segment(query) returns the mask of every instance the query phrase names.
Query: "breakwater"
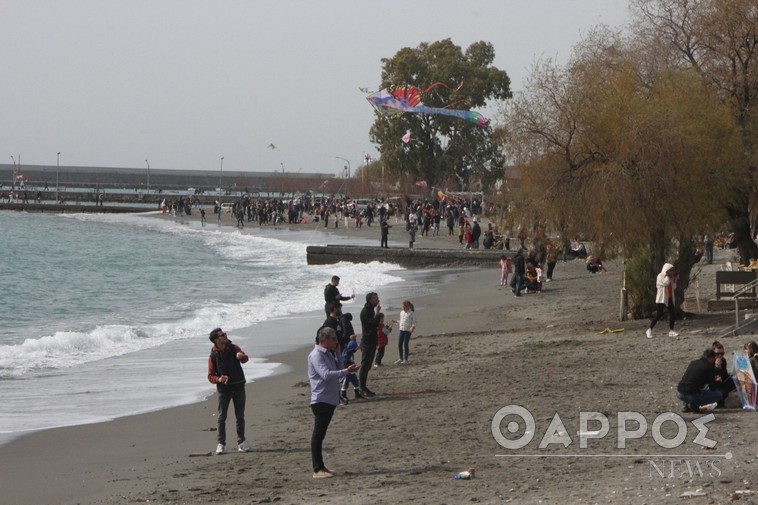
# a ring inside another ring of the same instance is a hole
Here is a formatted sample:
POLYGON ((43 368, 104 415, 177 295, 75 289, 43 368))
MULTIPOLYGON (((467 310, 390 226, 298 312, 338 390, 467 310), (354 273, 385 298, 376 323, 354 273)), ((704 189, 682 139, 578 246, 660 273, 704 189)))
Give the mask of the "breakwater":
POLYGON ((469 266, 482 266, 497 268, 497 262, 502 254, 513 255, 514 252, 498 250, 468 250, 391 248, 360 246, 326 245, 328 246, 307 246, 307 264, 333 264, 342 261, 357 263, 368 263, 374 261, 394 263, 408 268, 431 267, 469 266))

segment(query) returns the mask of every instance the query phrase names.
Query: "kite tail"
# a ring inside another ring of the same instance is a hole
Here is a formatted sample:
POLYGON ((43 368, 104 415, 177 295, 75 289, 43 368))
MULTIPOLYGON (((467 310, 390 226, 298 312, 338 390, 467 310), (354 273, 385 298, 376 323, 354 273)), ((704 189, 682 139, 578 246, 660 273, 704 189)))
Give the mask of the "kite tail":
POLYGON ((463 84, 462 80, 459 85, 454 90, 449 87, 449 86, 442 82, 436 82, 431 85, 422 91, 421 93, 425 93, 439 86, 441 86, 454 93, 458 91, 462 88, 463 84))

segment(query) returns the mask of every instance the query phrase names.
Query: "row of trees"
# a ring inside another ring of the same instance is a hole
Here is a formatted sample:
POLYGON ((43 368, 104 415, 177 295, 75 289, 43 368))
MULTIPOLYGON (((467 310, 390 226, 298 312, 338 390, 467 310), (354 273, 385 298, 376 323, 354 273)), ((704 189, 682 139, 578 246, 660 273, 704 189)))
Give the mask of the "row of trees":
POLYGON ((713 232, 727 223, 737 235, 743 260, 757 255, 750 217, 758 195, 755 142, 758 131, 754 109, 758 90, 758 4, 753 0, 637 0, 633 2, 634 21, 627 35, 599 27, 577 47, 566 67, 545 61, 535 67, 524 92, 505 105, 501 134, 504 145, 522 174, 521 210, 526 217, 551 225, 567 236, 586 235, 601 246, 621 253, 628 260, 627 279, 634 316, 644 316, 651 302, 650 278, 672 257, 682 276, 678 299, 682 300, 692 266, 698 261, 693 239, 705 232, 713 232))
POLYGON ((465 95, 465 108, 477 109, 497 101, 503 105, 494 127, 483 128, 454 118, 416 114, 387 118, 378 115, 369 135, 380 151, 384 171, 443 185, 443 181, 479 178, 487 185, 507 177, 506 165, 518 172, 522 183, 516 201, 507 202, 517 221, 557 231, 564 237, 585 236, 607 250, 623 255, 627 260, 627 282, 633 314, 642 318, 651 302, 650 280, 666 260, 673 261, 683 276, 678 298, 681 302, 691 268, 698 261, 694 238, 727 227, 735 232, 743 261, 758 255, 753 236, 758 204, 758 115, 755 110, 758 97, 758 4, 753 0, 631 0, 632 21, 623 32, 597 26, 576 48, 566 66, 547 59, 535 65, 524 90, 512 98, 507 74, 493 66, 494 48, 486 42, 475 42, 464 51, 447 40, 400 50, 393 58, 382 60, 382 88, 406 83, 420 88, 439 81, 453 85, 463 82, 459 95, 438 87, 421 97, 426 105, 441 108, 465 95), (412 143, 400 140, 410 130, 412 143))

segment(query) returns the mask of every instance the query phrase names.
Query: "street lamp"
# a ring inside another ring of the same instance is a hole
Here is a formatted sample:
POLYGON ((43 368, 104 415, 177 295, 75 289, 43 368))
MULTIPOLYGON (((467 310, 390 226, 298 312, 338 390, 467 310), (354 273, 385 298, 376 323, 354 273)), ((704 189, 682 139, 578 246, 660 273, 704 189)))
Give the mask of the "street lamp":
POLYGON ((12 190, 15 190, 16 170, 16 164, 15 159, 13 155, 11 155, 11 157, 13 161, 12 183, 12 190))
POLYGON ((147 192, 149 195, 150 187, 150 166, 148 160, 146 159, 145 161, 147 165, 147 192))
MULTIPOLYGON (((370 160, 371 162, 371 156, 370 158, 369 154, 365 154, 364 159, 365 163, 365 167, 363 181, 365 185, 365 177, 368 172, 369 166, 370 160)), ((365 194, 365 189, 364 192, 365 194)))
POLYGON ((347 177, 345 185, 345 193, 347 197, 349 195, 349 191, 348 182, 351 174, 351 170, 350 161, 347 159, 339 156, 335 156, 336 159, 339 159, 344 161, 348 164, 346 165, 348 166, 344 167, 347 172, 347 177))
POLYGON ((220 159, 220 167, 219 186, 219 191, 222 191, 222 180, 223 164, 224 158, 223 155, 220 159))
POLYGON ((59 166, 60 156, 61 152, 57 152, 56 173, 56 204, 58 203, 59 199, 59 166))

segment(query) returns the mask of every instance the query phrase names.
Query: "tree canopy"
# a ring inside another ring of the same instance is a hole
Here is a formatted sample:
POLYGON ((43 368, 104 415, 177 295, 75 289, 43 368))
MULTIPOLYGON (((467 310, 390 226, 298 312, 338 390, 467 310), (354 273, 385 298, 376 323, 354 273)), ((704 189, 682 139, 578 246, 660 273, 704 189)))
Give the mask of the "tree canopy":
MULTIPOLYGON (((649 277, 666 261, 672 261, 684 275, 683 290, 691 267, 697 259, 693 245, 694 237, 728 220, 726 205, 744 179, 739 128, 731 107, 715 94, 697 71, 685 65, 675 65, 654 39, 626 38, 599 27, 576 48, 572 59, 564 69, 547 60, 534 68, 524 92, 504 107, 503 145, 522 174, 522 215, 536 217, 568 238, 584 235, 602 248, 610 248, 630 259, 643 253, 648 259, 643 284, 649 287, 649 277)), ((632 308, 637 316, 644 316, 645 296, 632 300, 632 308)))
MULTIPOLYGON (((491 126, 484 127, 456 118, 434 115, 407 113, 385 117, 378 114, 370 132, 370 140, 378 146, 383 167, 388 174, 424 180, 431 185, 452 179, 463 184, 476 174, 486 183, 495 181, 503 175, 503 155, 494 139, 491 126), (401 138, 409 131, 412 139, 406 143, 401 138)), ((491 44, 483 41, 473 43, 464 51, 449 39, 429 43, 422 43, 417 48, 402 48, 391 58, 382 59, 382 77, 381 88, 412 86, 422 90, 437 82, 445 84, 423 94, 422 101, 426 106, 471 110, 484 107, 489 100, 504 99, 511 97, 510 80, 506 72, 492 66, 496 52, 491 44)))

